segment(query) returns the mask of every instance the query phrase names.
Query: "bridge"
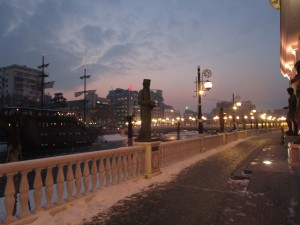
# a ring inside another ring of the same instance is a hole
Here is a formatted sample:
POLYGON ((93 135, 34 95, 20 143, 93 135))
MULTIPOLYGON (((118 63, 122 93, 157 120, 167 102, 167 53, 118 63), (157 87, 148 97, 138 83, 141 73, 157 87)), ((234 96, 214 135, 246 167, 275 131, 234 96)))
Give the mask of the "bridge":
POLYGON ((276 128, 271 128, 267 129, 257 129, 233 132, 207 136, 199 135, 195 138, 166 142, 137 142, 131 147, 124 147, 116 149, 83 153, 42 159, 0 164, 0 175, 4 197, 0 202, 0 221, 6 224, 18 224, 31 223, 38 218, 42 212, 55 213, 62 209, 67 205, 76 204, 76 201, 83 198, 87 200, 96 194, 102 188, 121 184, 129 180, 140 180, 144 178, 150 178, 156 174, 160 173, 160 170, 174 164, 197 155, 202 154, 213 149, 244 138, 251 137, 276 130, 276 128), (17 191, 17 210, 14 214, 15 194, 17 191))

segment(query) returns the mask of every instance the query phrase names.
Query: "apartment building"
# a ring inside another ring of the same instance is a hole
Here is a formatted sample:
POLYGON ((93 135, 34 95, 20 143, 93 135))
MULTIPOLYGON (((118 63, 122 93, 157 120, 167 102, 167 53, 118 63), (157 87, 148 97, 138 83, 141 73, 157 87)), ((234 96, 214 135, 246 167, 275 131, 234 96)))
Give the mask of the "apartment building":
POLYGON ((0 97, 1 101, 0 102, 1 106, 21 106, 34 107, 40 105, 41 95, 41 84, 42 86, 41 70, 36 69, 25 66, 22 66, 14 64, 6 67, 0 67, 0 82, 1 80, 0 88, 1 86, 0 93, 0 97))

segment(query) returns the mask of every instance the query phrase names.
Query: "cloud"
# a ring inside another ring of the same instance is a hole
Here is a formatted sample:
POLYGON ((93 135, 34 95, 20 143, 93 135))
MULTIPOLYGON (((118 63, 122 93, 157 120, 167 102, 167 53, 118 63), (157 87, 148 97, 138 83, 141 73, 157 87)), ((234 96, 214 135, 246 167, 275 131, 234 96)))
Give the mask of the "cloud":
MULTIPOLYGON (((183 83, 179 80, 187 74, 193 74, 197 65, 210 68, 214 71, 223 71, 216 74, 218 82, 222 84, 243 74, 245 70, 257 73, 253 68, 259 68, 260 73, 266 74, 265 69, 272 66, 270 55, 279 55, 277 47, 279 35, 276 39, 275 46, 271 44, 277 34, 278 21, 273 20, 277 11, 273 12, 268 2, 227 0, 224 4, 218 0, 204 1, 191 0, 187 1, 170 0, 166 1, 156 0, 151 1, 141 0, 90 0, 86 1, 78 0, 67 1, 63 0, 0 0, 0 66, 7 66, 15 63, 35 67, 41 63, 41 54, 46 53, 46 62, 51 65, 46 69, 50 76, 48 80, 55 80, 55 87, 62 91, 72 91, 81 88, 82 82, 79 78, 83 73, 85 67, 92 76, 89 81, 95 84, 99 80, 105 80, 113 84, 115 80, 126 79, 134 74, 149 74, 159 77, 161 88, 170 88, 170 79, 183 83), (264 65, 258 65, 260 61, 264 61, 264 65), (231 68, 242 68, 235 71, 231 68)), ((192 75, 191 85, 194 80, 192 75)))

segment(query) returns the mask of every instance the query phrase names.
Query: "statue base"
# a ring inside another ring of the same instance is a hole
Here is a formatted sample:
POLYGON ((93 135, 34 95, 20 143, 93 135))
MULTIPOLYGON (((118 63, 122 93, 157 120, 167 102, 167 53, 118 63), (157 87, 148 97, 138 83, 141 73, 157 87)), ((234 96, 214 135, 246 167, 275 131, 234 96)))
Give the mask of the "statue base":
POLYGON ((288 161, 292 168, 293 167, 300 167, 300 144, 293 143, 289 142, 291 143, 288 143, 288 161))
POLYGON ((139 139, 138 139, 132 144, 135 146, 144 146, 145 148, 145 178, 150 178, 161 173, 160 168, 160 162, 159 164, 160 157, 159 150, 159 146, 161 142, 153 139, 150 139, 153 141, 139 141, 139 139))

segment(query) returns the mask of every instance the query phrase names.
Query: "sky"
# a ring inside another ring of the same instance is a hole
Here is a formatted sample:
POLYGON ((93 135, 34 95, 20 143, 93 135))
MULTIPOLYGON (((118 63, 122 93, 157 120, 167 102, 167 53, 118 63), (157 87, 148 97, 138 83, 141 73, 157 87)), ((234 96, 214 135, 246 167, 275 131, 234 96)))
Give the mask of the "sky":
POLYGON ((281 108, 287 105, 288 96, 286 89, 289 83, 280 73, 279 67, 280 21, 280 13, 271 7, 268 0, 253 0, 249 1, 233 0, 163 0, 126 0, 74 0, 70 1, 60 0, 0 0, 0 67, 17 64, 35 68, 42 63, 42 55, 45 54, 45 63, 51 63, 45 70, 49 76, 45 81, 55 81, 54 89, 46 89, 46 93, 62 92, 68 101, 82 98, 82 96, 75 99, 74 92, 83 91, 84 83, 80 78, 84 73, 84 68, 91 77, 86 82, 87 90, 95 90, 100 97, 106 97, 109 91, 117 88, 141 90, 143 79, 151 79, 151 88, 163 90, 164 102, 183 112, 185 105, 196 111, 197 107, 197 99, 195 98, 197 67, 200 66, 201 72, 206 69, 210 69, 213 75, 209 78, 214 87, 202 98, 202 112, 209 112, 219 101, 232 101, 232 94, 240 96, 242 101, 249 100, 260 110, 271 110, 281 108))

